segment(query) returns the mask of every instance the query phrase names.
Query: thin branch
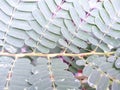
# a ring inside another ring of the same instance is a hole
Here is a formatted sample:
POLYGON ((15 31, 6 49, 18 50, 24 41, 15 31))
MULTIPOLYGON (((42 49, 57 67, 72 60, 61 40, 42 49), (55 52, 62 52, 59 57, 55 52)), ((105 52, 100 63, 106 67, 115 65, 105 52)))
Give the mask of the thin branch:
POLYGON ((115 79, 112 75, 111 77, 108 73, 106 73, 98 67, 97 67, 91 62, 89 62, 83 58, 81 59, 81 57, 79 57, 81 60, 85 60, 87 63, 86 62, 85 66, 93 66, 97 71, 101 72, 101 74, 106 76, 112 80, 113 81, 115 81, 119 83, 120 85, 120 81, 116 78, 115 79))
POLYGON ((57 90, 55 83, 55 80, 53 70, 51 63, 51 61, 50 57, 46 57, 48 58, 48 68, 50 77, 52 84, 53 90, 57 90))
POLYGON ((13 72, 13 70, 15 66, 16 60, 17 62, 18 57, 15 57, 15 58, 12 64, 8 73, 6 84, 4 90, 9 90, 9 86, 10 82, 13 72))
POLYGON ((113 54, 116 52, 94 52, 82 53, 78 54, 66 53, 55 53, 51 54, 37 53, 26 53, 14 54, 2 52, 1 51, 0 56, 6 56, 17 57, 15 56, 20 57, 31 56, 35 56, 48 57, 52 57, 61 56, 65 56, 78 57, 83 56, 81 57, 92 55, 104 55, 108 56, 113 54))

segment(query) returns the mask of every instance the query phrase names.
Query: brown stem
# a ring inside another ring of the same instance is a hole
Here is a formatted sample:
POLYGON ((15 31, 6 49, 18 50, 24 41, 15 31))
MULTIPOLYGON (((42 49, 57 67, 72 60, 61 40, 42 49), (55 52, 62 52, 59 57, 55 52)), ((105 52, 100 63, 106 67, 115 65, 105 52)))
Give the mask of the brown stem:
POLYGON ((1 51, 0 56, 8 56, 17 57, 15 56, 19 57, 32 56, 37 56, 46 57, 50 57, 63 56, 67 56, 78 57, 83 56, 96 55, 106 55, 106 56, 116 53, 114 52, 94 52, 82 53, 78 54, 66 53, 55 53, 51 54, 37 53, 26 53, 14 54, 2 52, 1 51))

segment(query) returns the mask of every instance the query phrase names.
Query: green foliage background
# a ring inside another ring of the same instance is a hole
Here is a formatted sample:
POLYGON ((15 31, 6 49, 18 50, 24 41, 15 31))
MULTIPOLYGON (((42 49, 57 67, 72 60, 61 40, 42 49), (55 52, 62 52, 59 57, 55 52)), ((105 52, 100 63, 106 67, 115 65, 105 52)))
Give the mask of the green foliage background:
POLYGON ((106 0, 102 1, 92 0, 42 0, 38 1, 26 0, 0 0, 0 62, 0 90, 95 90, 120 90, 120 37, 120 0, 106 0), (46 55, 48 57, 41 57, 39 56, 41 53, 46 55), (56 54, 58 55, 52 56, 49 55, 56 54), (75 79, 78 77, 79 80, 75 79), (22 54, 24 56, 19 56, 22 54), (69 54, 68 56, 65 54, 69 54))

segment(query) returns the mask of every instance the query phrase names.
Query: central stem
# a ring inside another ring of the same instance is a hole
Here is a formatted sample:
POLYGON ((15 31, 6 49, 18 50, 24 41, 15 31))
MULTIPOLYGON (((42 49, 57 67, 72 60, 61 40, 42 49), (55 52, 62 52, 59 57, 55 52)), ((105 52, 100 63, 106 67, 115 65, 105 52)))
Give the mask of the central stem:
POLYGON ((108 56, 115 53, 116 52, 94 52, 82 53, 78 54, 66 53, 55 53, 51 54, 37 53, 26 53, 14 54, 2 52, 1 51, 0 56, 8 56, 17 57, 15 56, 19 57, 32 56, 37 56, 46 57, 50 57, 63 56, 67 56, 78 57, 82 57, 92 55, 104 55, 108 56))

